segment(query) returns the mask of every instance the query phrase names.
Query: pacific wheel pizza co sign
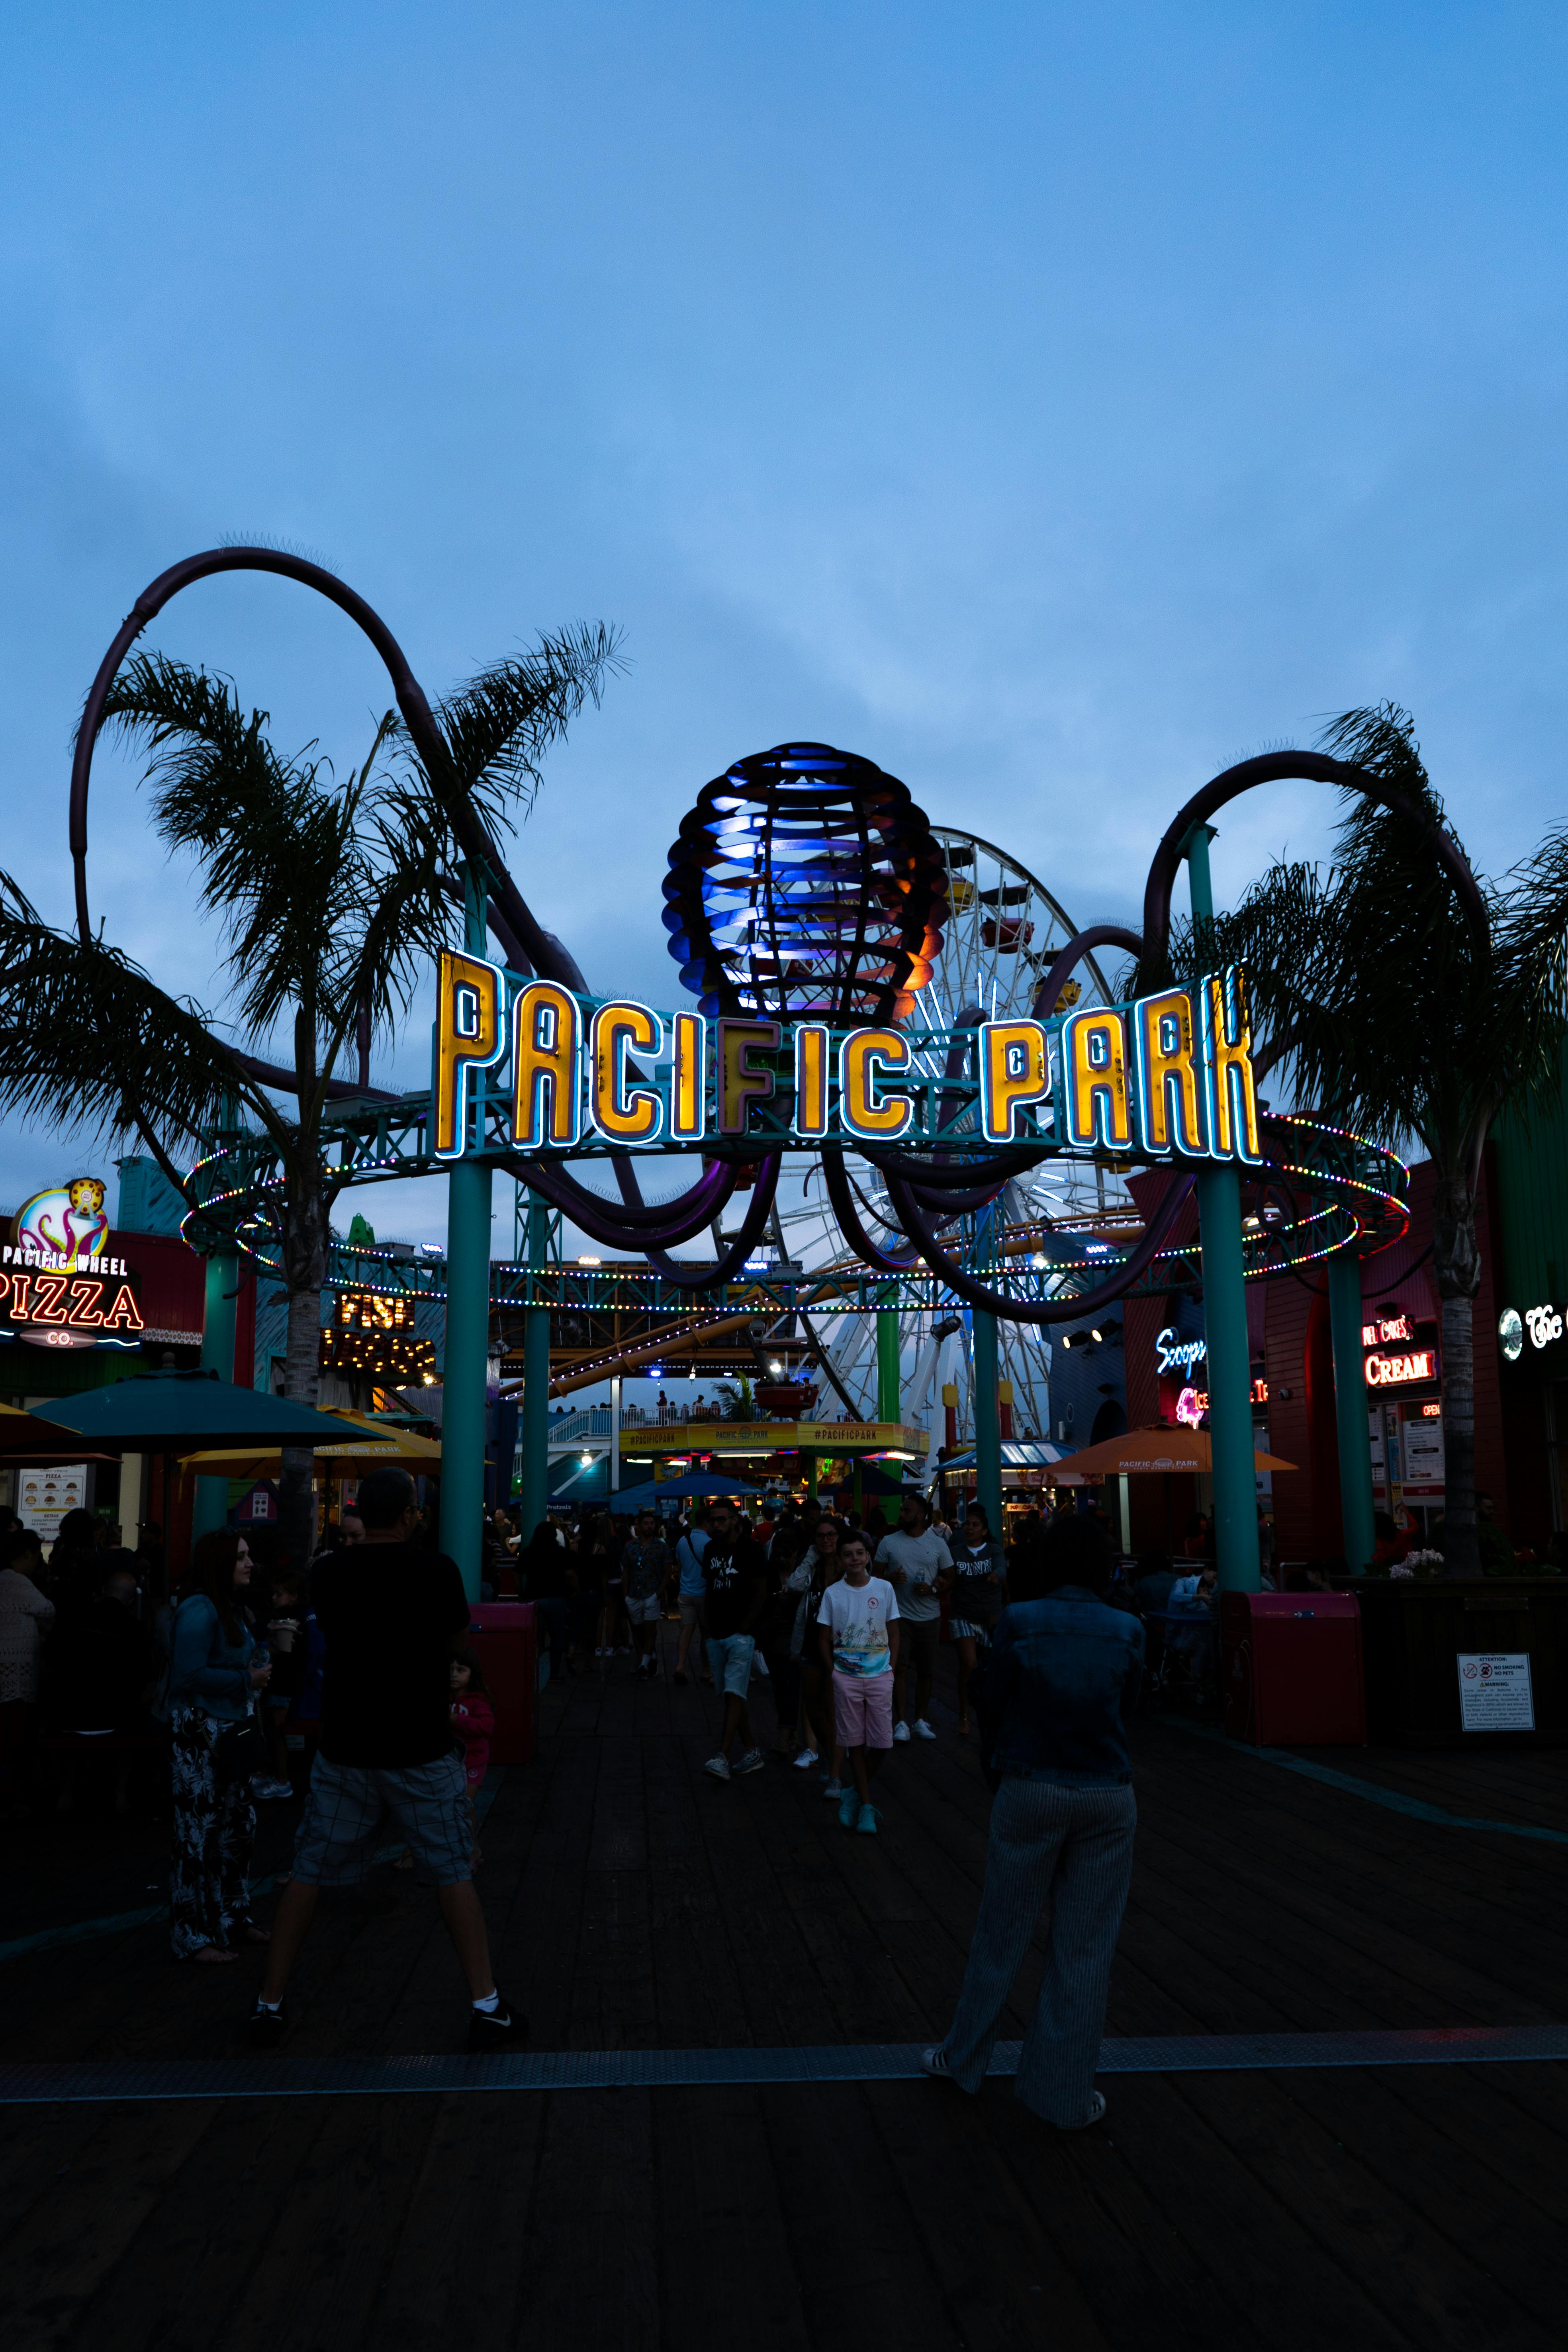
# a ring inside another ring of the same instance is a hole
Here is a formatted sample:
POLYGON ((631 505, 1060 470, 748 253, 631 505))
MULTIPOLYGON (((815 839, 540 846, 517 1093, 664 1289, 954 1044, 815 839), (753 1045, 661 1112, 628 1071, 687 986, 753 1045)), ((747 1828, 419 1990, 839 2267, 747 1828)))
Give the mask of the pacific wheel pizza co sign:
POLYGON ((32 1197, 12 1220, 9 1237, 0 1247, 0 1326, 31 1344, 58 1349, 139 1344, 145 1327, 127 1260, 106 1250, 110 1232, 105 1208, 106 1188, 101 1179, 80 1177, 32 1197))
POLYGON ((1458 1654, 1462 1729, 1467 1732, 1531 1730, 1535 1727, 1529 1654, 1458 1654))

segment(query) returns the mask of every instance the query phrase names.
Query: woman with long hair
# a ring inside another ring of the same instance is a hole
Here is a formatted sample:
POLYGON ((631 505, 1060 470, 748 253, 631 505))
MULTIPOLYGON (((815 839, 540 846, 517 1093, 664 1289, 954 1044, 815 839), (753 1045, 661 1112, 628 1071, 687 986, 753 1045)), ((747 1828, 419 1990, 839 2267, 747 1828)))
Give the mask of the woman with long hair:
POLYGON ((251 1719, 255 1697, 269 1681, 270 1666, 258 1660, 245 1603, 252 1566, 246 1538, 234 1529, 221 1529, 197 1538, 174 1619, 167 1693, 173 1728, 174 1848, 171 1871, 171 1940, 174 1958, 210 1963, 236 1960, 237 1943, 266 1944, 270 1937, 251 1918, 249 1874, 256 1820, 249 1774, 264 1763, 264 1745, 251 1719))
POLYGON ((795 1754, 801 1701, 804 1613, 812 1574, 805 1529, 793 1523, 781 1527, 773 1538, 767 1557, 767 1596, 757 1638, 766 1666, 777 1719, 773 1753, 786 1759, 795 1754))
POLYGON ((986 1644, 1006 1600, 1006 1564, 1002 1544, 992 1535, 984 1507, 977 1500, 968 1503, 963 1528, 948 1538, 953 1569, 949 1588, 950 1608, 949 1630, 957 1654, 959 1736, 969 1736, 969 1693, 979 1648, 986 1644))
POLYGON ((519 1597, 534 1603, 541 1647, 547 1643, 552 1680, 564 1678, 571 1624, 569 1564, 562 1536, 552 1523, 544 1519, 536 1526, 525 1548, 518 1554, 519 1597))
POLYGON ((629 1655, 632 1648, 631 1625, 625 1610, 626 1580, 622 1556, 624 1541, 609 1514, 595 1512, 584 1521, 581 1547, 596 1564, 595 1570, 604 1596, 595 1654, 609 1658, 624 1647, 629 1655))

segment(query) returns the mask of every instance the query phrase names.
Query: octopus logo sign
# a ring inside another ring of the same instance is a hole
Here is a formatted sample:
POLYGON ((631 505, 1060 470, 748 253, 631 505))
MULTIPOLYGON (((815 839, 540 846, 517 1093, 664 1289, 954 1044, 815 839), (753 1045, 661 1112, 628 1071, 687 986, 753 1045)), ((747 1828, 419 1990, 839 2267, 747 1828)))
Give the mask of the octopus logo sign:
POLYGON ((11 1238, 15 1249, 47 1260, 58 1272, 75 1272, 81 1262, 101 1255, 110 1228, 105 1210, 106 1188, 101 1179, 79 1177, 32 1197, 13 1219, 11 1238))

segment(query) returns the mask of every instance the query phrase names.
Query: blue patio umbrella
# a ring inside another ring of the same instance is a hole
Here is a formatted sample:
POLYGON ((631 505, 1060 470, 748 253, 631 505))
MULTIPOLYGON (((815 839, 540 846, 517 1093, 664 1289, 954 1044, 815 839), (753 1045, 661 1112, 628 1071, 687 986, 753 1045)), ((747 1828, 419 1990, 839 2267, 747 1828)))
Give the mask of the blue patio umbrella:
POLYGON ((646 1484, 634 1489, 639 1509, 665 1499, 692 1499, 701 1497, 756 1497, 764 1492, 733 1476, 695 1472, 681 1478, 646 1484))

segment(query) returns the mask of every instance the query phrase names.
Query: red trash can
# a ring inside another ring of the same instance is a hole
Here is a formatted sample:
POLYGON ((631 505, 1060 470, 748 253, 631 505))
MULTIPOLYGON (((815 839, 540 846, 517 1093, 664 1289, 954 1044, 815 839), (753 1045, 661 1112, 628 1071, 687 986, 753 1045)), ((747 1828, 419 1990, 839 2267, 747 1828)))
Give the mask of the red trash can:
POLYGON ((1359 1605, 1352 1594, 1225 1592, 1219 1603, 1226 1734, 1259 1746, 1329 1745, 1366 1745, 1364 1687, 1359 1605))
POLYGON ((470 1605, 469 1643, 480 1660, 495 1719, 495 1730, 490 1748, 490 1762, 502 1765, 531 1762, 535 1755, 537 1730, 538 1654, 534 1603, 500 1601, 470 1605))

